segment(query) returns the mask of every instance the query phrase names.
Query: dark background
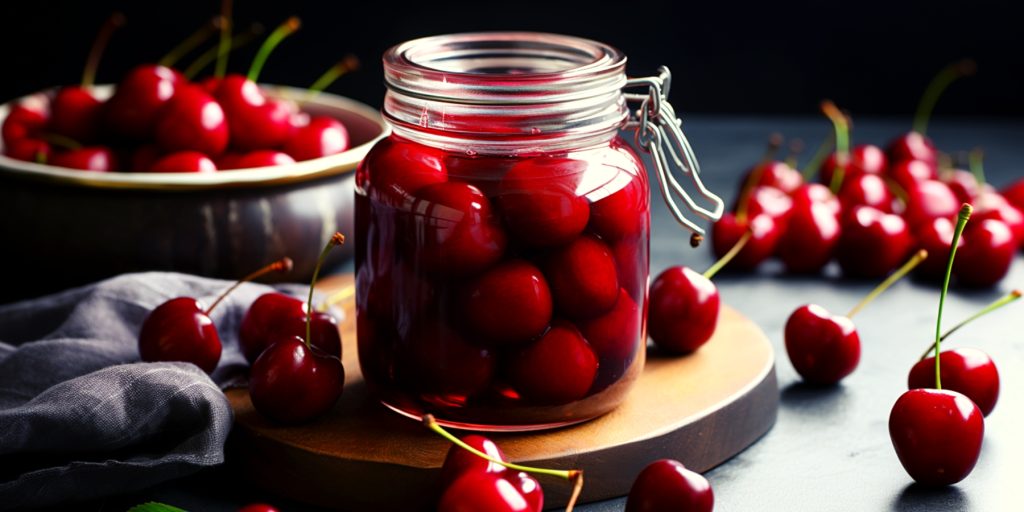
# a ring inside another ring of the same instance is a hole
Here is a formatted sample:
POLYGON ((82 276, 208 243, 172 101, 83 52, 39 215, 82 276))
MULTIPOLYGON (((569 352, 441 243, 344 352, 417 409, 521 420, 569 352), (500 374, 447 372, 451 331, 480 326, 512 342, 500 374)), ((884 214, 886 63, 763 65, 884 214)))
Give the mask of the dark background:
MULTIPOLYGON (((417 36, 490 29, 515 29, 560 32, 589 37, 620 47, 629 57, 631 75, 650 74, 660 64, 668 64, 676 75, 673 98, 679 110, 704 113, 816 114, 818 102, 827 96, 855 115, 910 116, 928 79, 945 64, 967 56, 978 61, 979 75, 954 85, 937 107, 941 116, 1021 117, 1024 113, 1024 70, 1021 66, 1024 37, 1012 3, 876 0, 845 2, 798 1, 773 3, 636 1, 615 3, 488 1, 442 3, 428 0, 409 5, 393 2, 289 1, 260 3, 241 0, 235 2, 236 28, 258 20, 270 29, 293 13, 303 18, 303 29, 279 48, 266 67, 260 81, 305 86, 345 53, 354 53, 364 61, 363 70, 336 83, 330 90, 378 106, 383 93, 379 56, 388 46, 417 36)), ((78 82, 86 53, 98 28, 112 10, 121 10, 129 22, 113 39, 99 70, 99 83, 114 81, 134 64, 154 61, 219 9, 219 0, 154 2, 100 1, 4 1, 0 7, 0 47, 4 48, 4 79, 0 81, 0 99, 5 100, 49 86, 78 82)), ((256 44, 232 55, 231 69, 246 70, 256 44)))

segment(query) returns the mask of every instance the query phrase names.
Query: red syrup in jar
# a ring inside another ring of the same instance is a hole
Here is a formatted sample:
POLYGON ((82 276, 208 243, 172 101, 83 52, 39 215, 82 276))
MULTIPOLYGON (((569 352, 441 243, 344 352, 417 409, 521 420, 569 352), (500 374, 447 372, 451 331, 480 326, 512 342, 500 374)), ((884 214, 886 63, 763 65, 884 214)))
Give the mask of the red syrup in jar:
POLYGON ((648 177, 634 151, 616 136, 597 146, 525 156, 474 155, 438 149, 392 135, 374 147, 357 172, 356 225, 357 310, 360 363, 367 383, 386 405, 410 417, 430 413, 446 424, 470 428, 510 430, 545 428, 587 420, 617 407, 643 367, 650 212, 648 177))

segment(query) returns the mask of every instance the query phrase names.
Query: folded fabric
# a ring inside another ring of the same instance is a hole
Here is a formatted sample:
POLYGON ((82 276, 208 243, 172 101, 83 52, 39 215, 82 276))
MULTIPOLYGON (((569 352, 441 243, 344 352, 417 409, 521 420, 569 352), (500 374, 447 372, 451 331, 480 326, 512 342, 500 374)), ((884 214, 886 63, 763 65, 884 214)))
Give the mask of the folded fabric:
POLYGON ((252 300, 272 288, 247 282, 230 295, 211 315, 219 331, 224 353, 212 377, 189 363, 140 363, 136 338, 147 313, 170 297, 190 296, 209 304, 232 283, 182 274, 153 272, 125 275, 55 295, 0 307, 0 509, 29 508, 130 492, 223 462, 223 447, 232 423, 232 411, 221 389, 244 382, 246 362, 239 349, 237 335, 242 316, 252 300))

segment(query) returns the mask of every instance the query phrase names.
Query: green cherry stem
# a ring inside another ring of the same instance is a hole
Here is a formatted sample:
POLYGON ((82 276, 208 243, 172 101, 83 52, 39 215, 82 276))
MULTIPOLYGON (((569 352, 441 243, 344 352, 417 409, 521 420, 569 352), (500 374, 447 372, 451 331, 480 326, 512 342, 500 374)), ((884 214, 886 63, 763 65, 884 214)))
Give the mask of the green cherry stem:
POLYGON ((969 58, 946 66, 930 82, 920 100, 913 122, 913 131, 925 135, 930 118, 938 99, 948 86, 959 78, 974 74, 977 69, 975 62, 969 58))
POLYGON ((834 147, 835 135, 830 132, 822 142, 804 168, 802 175, 803 180, 806 182, 811 180, 817 172, 822 163, 834 147))
POLYGON ((360 66, 360 62, 356 56, 350 54, 345 56, 343 59, 331 67, 318 78, 313 83, 308 89, 308 99, 312 99, 330 85, 342 76, 349 72, 357 70, 360 66))
POLYGON ((341 233, 336 232, 327 243, 318 258, 312 278, 308 294, 306 313, 306 329, 304 342, 308 348, 311 348, 310 337, 311 339, 311 327, 312 315, 314 310, 313 303, 313 292, 314 286, 318 279, 319 273, 323 264, 331 250, 335 247, 344 244, 346 238, 341 233))
POLYGON ((224 22, 222 16, 215 16, 209 21, 173 48, 158 61, 158 65, 167 67, 171 67, 187 54, 196 48, 222 27, 224 22))
POLYGON ((970 171, 974 176, 979 186, 986 184, 986 179, 983 165, 984 153, 981 148, 974 148, 969 154, 968 158, 970 171))
POLYGON ((256 82, 263 67, 268 57, 281 41, 298 30, 301 25, 300 19, 294 16, 289 18, 272 32, 260 47, 251 65, 247 74, 247 79, 251 81, 256 82))
POLYGON ((959 210, 957 222, 951 242, 951 247, 947 263, 946 270, 940 295, 939 307, 937 316, 934 345, 936 389, 942 390, 941 383, 940 358, 942 336, 941 338, 941 322, 944 303, 948 290, 953 264, 960 238, 973 210, 970 204, 964 203, 959 210))
POLYGON ((350 284, 329 296, 317 305, 317 310, 323 312, 327 310, 332 306, 338 303, 352 298, 355 294, 356 288, 354 284, 350 284))
POLYGON ((835 135, 836 155, 835 159, 836 163, 836 167, 833 173, 829 187, 833 194, 838 194, 844 178, 846 170, 846 166, 849 161, 849 126, 847 118, 836 106, 831 100, 826 100, 821 103, 821 110, 829 119, 833 124, 835 135))
POLYGON ((221 303, 224 299, 245 282, 251 281, 271 272, 289 272, 293 267, 293 262, 288 256, 263 267, 245 276, 236 282, 226 290, 220 294, 210 307, 206 309, 205 314, 209 315, 215 307, 221 303))
POLYGON ((232 45, 231 41, 233 28, 232 9, 232 0, 222 0, 221 5, 221 15, 222 21, 218 49, 216 56, 216 63, 214 76, 219 79, 226 74, 228 62, 228 58, 232 45))
POLYGON ((89 88, 94 85, 100 59, 114 31, 124 25, 125 21, 125 17, 119 12, 114 12, 105 22, 102 26, 89 52, 83 72, 81 83, 82 88, 89 88))
POLYGON ((740 193, 736 211, 736 219, 742 222, 747 219, 749 197, 753 190, 760 181, 765 171, 767 165, 774 157, 784 141, 784 137, 781 133, 775 132, 770 135, 768 145, 761 159, 758 163, 751 171, 744 182, 740 193))
POLYGON ((429 429, 445 438, 449 441, 479 457, 512 470, 551 476, 567 480, 573 483, 573 491, 564 511, 571 512, 582 490, 583 484, 583 470, 576 469, 568 470, 557 470, 524 466, 504 461, 491 456, 472 447, 440 426, 432 415, 427 414, 422 417, 423 424, 429 429))
POLYGON ((709 280, 730 262, 731 262, 749 241, 752 236, 752 231, 748 228, 742 236, 730 249, 730 250, 703 273, 704 277, 709 280))
POLYGON ((788 148, 788 153, 784 161, 789 167, 795 169, 798 164, 799 155, 804 151, 804 144, 802 139, 797 138, 790 141, 788 148))
MULTIPOLYGON (((215 46, 201 54, 189 65, 183 73, 184 76, 190 80, 194 79, 204 68, 218 58, 220 50, 219 46, 215 46)), ((256 37, 263 33, 263 27, 259 24, 253 24, 247 32, 238 34, 232 37, 228 52, 233 51, 254 41, 256 37)))
MULTIPOLYGON (((945 333, 941 335, 940 341, 944 341, 962 327, 1021 298, 1022 294, 1022 290, 1013 290, 1008 294, 989 304, 971 316, 963 320, 951 328, 947 329, 945 333)), ((920 360, 926 359, 934 349, 931 343, 919 359, 920 360)))
POLYGON ((914 254, 910 259, 878 285, 847 313, 846 317, 851 318, 865 307, 882 293, 907 274, 928 257, 928 252, 922 248, 914 254))

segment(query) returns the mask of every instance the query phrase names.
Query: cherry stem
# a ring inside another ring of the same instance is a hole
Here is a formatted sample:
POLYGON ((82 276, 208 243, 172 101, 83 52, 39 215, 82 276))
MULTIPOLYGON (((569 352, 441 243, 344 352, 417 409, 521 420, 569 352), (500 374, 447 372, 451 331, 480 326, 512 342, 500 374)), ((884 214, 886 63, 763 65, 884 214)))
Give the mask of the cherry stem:
POLYGON ((49 143, 62 148, 73 150, 82 148, 82 144, 79 142, 67 136, 54 133, 47 133, 42 136, 43 140, 49 143))
POLYGON ((329 296, 324 300, 318 304, 317 309, 319 311, 325 311, 335 304, 349 299, 353 297, 356 289, 354 285, 348 285, 329 296))
POLYGON ((969 168, 979 185, 984 185, 986 181, 983 164, 984 154, 983 150, 980 148, 974 148, 968 155, 969 168))
POLYGON ((323 264, 331 250, 336 246, 344 244, 346 238, 341 233, 336 232, 327 243, 318 258, 312 278, 307 301, 305 342, 306 346, 311 349, 311 326, 313 310, 313 292, 314 286, 318 279, 319 273, 323 264))
POLYGON ((780 133, 776 132, 770 135, 768 145, 759 163, 751 170, 744 183, 740 194, 736 212, 736 219, 743 222, 747 218, 749 197, 753 190, 761 180, 768 164, 774 157, 783 142, 783 137, 780 133))
POLYGON ((261 71, 267 59, 271 53, 281 41, 299 29, 301 25, 299 18, 293 16, 277 27, 268 37, 260 47, 253 61, 247 74, 247 79, 251 81, 256 82, 261 71))
POLYGON ((221 7, 221 14, 222 22, 218 50, 216 56, 216 64, 214 76, 217 78, 221 78, 226 74, 229 54, 232 48, 231 41, 231 35, 233 30, 232 7, 232 0, 222 0, 221 7))
POLYGON ((831 100, 824 100, 821 105, 821 110, 830 120, 834 125, 836 150, 835 154, 836 168, 834 169, 829 187, 833 194, 838 194, 839 189, 842 184, 849 159, 849 126, 847 118, 836 106, 831 100))
MULTIPOLYGON (((219 46, 209 49, 194 60, 182 74, 190 80, 194 79, 201 71, 218 57, 220 50, 219 46)), ((264 31, 262 25, 257 24, 253 24, 247 32, 238 35, 232 38, 229 51, 233 51, 252 42, 259 35, 264 31)))
POLYGON ((208 315, 229 295, 236 289, 244 283, 255 279, 271 272, 289 272, 293 267, 293 262, 289 257, 284 257, 249 274, 236 282, 230 287, 222 293, 218 297, 209 308, 206 309, 205 314, 208 315))
POLYGON ((158 61, 158 65, 167 67, 171 67, 183 57, 209 38, 213 33, 221 28, 224 23, 222 16, 215 16, 207 23, 194 32, 167 53, 158 61))
POLYGON ((938 99, 951 83, 962 77, 973 75, 977 69, 976 63, 969 58, 946 66, 930 82, 920 100, 914 119, 912 131, 925 135, 930 118, 938 99))
POLYGON ((798 138, 791 141, 788 148, 789 153, 786 155, 785 162, 790 168, 796 168, 799 156, 804 149, 804 142, 798 138))
POLYGON ((583 471, 578 469, 568 470, 557 470, 524 466, 501 460, 478 450, 463 441, 440 426, 432 415, 427 414, 422 417, 423 424, 429 429, 456 445, 490 462, 501 465, 509 469, 535 474, 539 474, 557 477, 570 481, 574 485, 572 494, 566 506, 566 512, 571 512, 582 490, 583 484, 583 471))
MULTIPOLYGON (((940 341, 945 341, 947 338, 966 325, 1019 299, 1024 293, 1020 290, 1013 290, 1012 292, 989 304, 971 316, 963 320, 948 330, 940 336, 940 341)), ((925 360, 935 348, 930 344, 925 352, 920 356, 919 360, 925 360)))
POLYGON ((356 56, 349 54, 322 74, 308 89, 308 98, 313 98, 334 82, 339 78, 349 72, 357 70, 360 66, 360 62, 356 56))
POLYGON ((851 318, 864 308, 878 296, 911 271, 928 257, 928 252, 922 248, 914 254, 910 259, 878 285, 847 313, 846 317, 851 318))
POLYGON ((704 277, 710 280, 715 275, 730 262, 731 262, 749 241, 752 236, 752 230, 748 228, 739 240, 731 247, 729 251, 725 254, 702 274, 704 277))
POLYGON ((941 335, 941 325, 944 303, 948 290, 952 269, 960 238, 973 210, 972 206, 968 203, 964 203, 959 210, 957 222, 951 242, 951 246, 940 296, 939 306, 936 323, 934 347, 935 363, 935 371, 936 389, 942 390, 941 383, 940 357, 942 336, 941 335))
POLYGON ((102 26, 88 54, 82 77, 81 84, 82 88, 88 88, 94 85, 97 71, 100 59, 114 31, 125 24, 125 17, 119 12, 114 12, 105 22, 102 26))
POLYGON ((907 204, 908 200, 908 194, 906 190, 895 180, 887 176, 883 176, 883 180, 884 179, 890 191, 905 205, 907 204))
POLYGON ((822 142, 802 172, 803 181, 810 181, 817 172, 825 159, 832 150, 835 138, 834 134, 830 133, 822 142))

